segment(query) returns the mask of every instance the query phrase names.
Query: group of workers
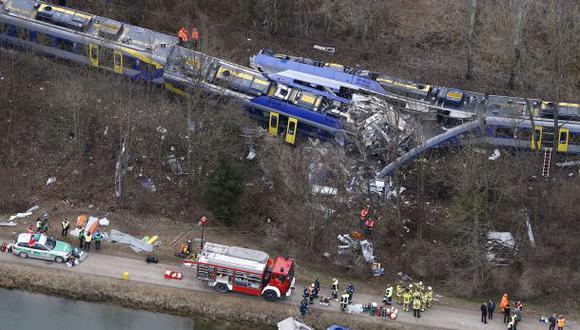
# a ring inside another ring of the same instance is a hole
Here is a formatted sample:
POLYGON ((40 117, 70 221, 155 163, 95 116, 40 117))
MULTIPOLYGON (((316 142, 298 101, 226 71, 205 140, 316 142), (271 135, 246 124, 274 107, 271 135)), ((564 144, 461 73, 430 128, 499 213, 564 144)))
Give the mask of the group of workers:
POLYGON ((191 40, 190 44, 192 49, 197 49, 199 44, 199 33, 196 27, 193 27, 191 31, 191 38, 187 30, 185 27, 181 27, 178 33, 179 44, 182 46, 187 46, 187 43, 191 40))
MULTIPOLYGON (((410 306, 413 311, 413 316, 419 318, 421 317, 421 312, 425 312, 427 308, 431 307, 433 299, 433 291, 431 287, 425 287, 422 281, 410 284, 406 288, 400 283, 396 285, 395 292, 396 299, 398 304, 402 304, 404 312, 409 312, 410 306)), ((393 287, 389 284, 385 292, 385 298, 390 305, 392 298, 393 287)))
POLYGON ((361 211, 360 214, 359 223, 359 227, 364 230, 365 236, 370 237, 374 231, 375 227, 375 223, 374 221, 369 214, 370 212, 370 205, 366 205, 361 211))
POLYGON ((79 248, 84 250, 89 251, 91 246, 91 243, 94 239, 95 243, 95 250, 100 252, 101 248, 101 242, 103 239, 103 235, 99 232, 101 231, 97 230, 93 233, 92 233, 88 230, 87 230, 83 227, 82 227, 79 233, 79 248))

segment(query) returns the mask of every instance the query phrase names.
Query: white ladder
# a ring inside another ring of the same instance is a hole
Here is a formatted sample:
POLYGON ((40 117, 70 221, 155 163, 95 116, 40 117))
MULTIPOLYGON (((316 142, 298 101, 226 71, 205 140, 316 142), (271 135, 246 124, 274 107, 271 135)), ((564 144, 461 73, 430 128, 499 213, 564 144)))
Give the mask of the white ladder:
POLYGON ((552 153, 553 148, 545 148, 544 155, 543 165, 542 172, 542 176, 544 177, 548 177, 550 176, 550 172, 552 153))

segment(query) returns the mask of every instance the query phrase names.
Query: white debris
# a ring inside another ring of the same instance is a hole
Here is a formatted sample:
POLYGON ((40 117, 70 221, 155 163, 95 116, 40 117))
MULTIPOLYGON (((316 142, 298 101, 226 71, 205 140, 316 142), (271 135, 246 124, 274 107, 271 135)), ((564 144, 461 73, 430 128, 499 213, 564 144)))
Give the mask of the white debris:
POLYGON ((316 185, 312 185, 312 193, 318 195, 324 195, 337 196, 338 193, 338 189, 336 188, 326 186, 316 185))
POLYGON ((9 226, 13 227, 17 225, 15 222, 11 221, 7 222, 0 222, 0 226, 9 226))
POLYGON ((576 161, 572 161, 560 162, 556 163, 556 166, 562 168, 574 166, 579 166, 580 164, 580 160, 576 161))
POLYGON ((253 160, 255 158, 256 154, 255 150, 254 150, 253 146, 251 146, 247 156, 246 159, 249 160, 253 160))
POLYGON ((373 245, 368 240, 364 240, 359 243, 362 249, 362 251, 363 257, 367 263, 373 263, 374 261, 373 245))
POLYGON ((158 127, 157 127, 156 131, 159 133, 163 134, 167 133, 167 129, 163 128, 164 127, 160 126, 158 127))
POLYGON ((28 209, 25 213, 33 213, 39 209, 39 206, 37 205, 34 206, 28 209))
POLYGON ((314 329, 302 323, 295 320, 291 317, 289 317, 277 323, 278 329, 279 330, 312 330, 314 329))
POLYGON ((330 53, 334 54, 336 50, 335 47, 330 47, 317 45, 313 45, 313 48, 319 50, 330 53))
POLYGON ((110 222, 107 218, 101 218, 103 219, 99 219, 98 222, 100 226, 109 226, 110 222))
POLYGON ((488 159, 493 161, 499 158, 501 154, 499 150, 500 149, 494 149, 494 152, 493 153, 488 159))
POLYGON ((55 176, 51 176, 53 177, 49 177, 46 183, 46 186, 48 186, 56 182, 57 180, 55 176))

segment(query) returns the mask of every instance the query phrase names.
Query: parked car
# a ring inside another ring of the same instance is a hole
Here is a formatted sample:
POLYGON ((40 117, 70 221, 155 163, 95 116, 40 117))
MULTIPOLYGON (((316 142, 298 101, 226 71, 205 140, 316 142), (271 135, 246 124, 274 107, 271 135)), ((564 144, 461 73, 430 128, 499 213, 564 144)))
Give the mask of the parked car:
POLYGON ((70 244, 60 241, 55 240, 43 234, 35 234, 21 233, 13 243, 12 252, 16 255, 22 258, 35 258, 54 261, 61 263, 66 261, 74 250, 70 244), (36 237, 35 241, 31 241, 32 236, 36 237))

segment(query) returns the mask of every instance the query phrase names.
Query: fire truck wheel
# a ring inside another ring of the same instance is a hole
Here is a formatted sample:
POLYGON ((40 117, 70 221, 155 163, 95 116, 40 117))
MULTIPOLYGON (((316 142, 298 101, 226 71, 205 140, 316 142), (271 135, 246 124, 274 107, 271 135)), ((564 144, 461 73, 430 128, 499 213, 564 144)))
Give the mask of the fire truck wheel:
POLYGON ((223 283, 219 283, 215 285, 215 288, 218 292, 223 293, 227 293, 229 290, 227 285, 223 283))
POLYGON ((276 292, 273 290, 266 290, 263 294, 264 300, 272 302, 278 300, 278 298, 276 292))

